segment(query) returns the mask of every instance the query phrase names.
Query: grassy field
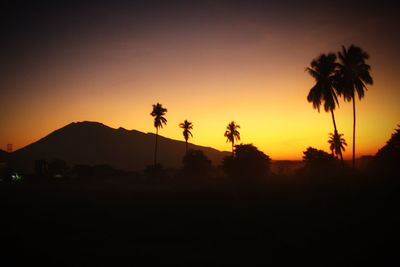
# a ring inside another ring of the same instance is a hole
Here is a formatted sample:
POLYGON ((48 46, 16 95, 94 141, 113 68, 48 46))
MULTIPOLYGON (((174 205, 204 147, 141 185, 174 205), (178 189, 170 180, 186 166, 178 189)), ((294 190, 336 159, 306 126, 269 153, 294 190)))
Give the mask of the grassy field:
POLYGON ((193 266, 251 265, 280 265, 305 263, 322 266, 360 266, 367 263, 379 266, 400 264, 400 258, 396 245, 399 240, 397 219, 399 194, 398 185, 388 180, 359 175, 331 182, 303 177, 275 177, 251 184, 222 178, 204 179, 172 178, 149 180, 136 177, 123 176, 94 179, 74 179, 23 181, 12 184, 0 183, 0 189, 2 261, 16 264, 48 263, 54 266, 81 266, 105 264, 114 266, 155 265, 193 266))

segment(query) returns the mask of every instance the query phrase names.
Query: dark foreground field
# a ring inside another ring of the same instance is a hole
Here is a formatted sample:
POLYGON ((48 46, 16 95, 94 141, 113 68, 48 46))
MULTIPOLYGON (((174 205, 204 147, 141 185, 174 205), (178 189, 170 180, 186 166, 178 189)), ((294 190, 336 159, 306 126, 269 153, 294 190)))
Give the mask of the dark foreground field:
POLYGON ((243 183, 235 183, 225 178, 206 180, 177 178, 151 181, 129 177, 119 177, 104 179, 77 179, 27 181, 11 184, 0 183, 1 222, 0 226, 1 258, 2 266, 42 263, 58 266, 88 266, 104 264, 114 266, 172 265, 177 266, 266 265, 307 264, 322 266, 363 266, 368 263, 377 266, 400 266, 398 224, 396 217, 399 211, 399 188, 389 181, 381 182, 379 177, 358 176, 333 182, 316 182, 301 178, 271 178, 267 182, 250 185, 243 183))

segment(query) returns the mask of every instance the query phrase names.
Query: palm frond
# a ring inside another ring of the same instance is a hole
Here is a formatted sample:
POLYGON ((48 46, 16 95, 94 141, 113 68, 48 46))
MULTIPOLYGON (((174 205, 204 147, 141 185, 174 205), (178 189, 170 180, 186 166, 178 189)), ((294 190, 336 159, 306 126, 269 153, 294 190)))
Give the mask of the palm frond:
POLYGON ((163 106, 159 103, 151 105, 153 106, 152 112, 149 114, 154 117, 154 127, 157 128, 163 128, 163 124, 166 125, 167 123, 167 119, 164 117, 167 111, 167 109, 163 107, 161 107, 163 106))

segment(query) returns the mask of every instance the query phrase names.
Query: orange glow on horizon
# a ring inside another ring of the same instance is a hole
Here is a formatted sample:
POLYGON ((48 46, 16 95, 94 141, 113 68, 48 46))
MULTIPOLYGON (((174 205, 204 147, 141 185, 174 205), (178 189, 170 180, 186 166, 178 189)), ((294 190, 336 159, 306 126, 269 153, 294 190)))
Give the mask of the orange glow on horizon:
MULTIPOLYGON (((268 90, 266 79, 237 82, 202 85, 213 87, 205 94, 190 100, 190 92, 200 89, 193 86, 189 93, 185 93, 185 85, 166 87, 170 93, 173 89, 176 94, 162 95, 158 99, 145 95, 141 101, 135 102, 135 91, 125 90, 120 96, 105 91, 96 95, 91 93, 77 100, 65 95, 59 97, 66 100, 61 103, 55 100, 37 104, 28 108, 37 112, 31 114, 21 110, 25 117, 16 117, 17 121, 7 134, 6 138, 2 136, 3 143, 14 143, 14 150, 28 144, 71 122, 84 120, 97 121, 114 128, 122 127, 147 132, 154 132, 152 118, 149 114, 153 103, 159 102, 168 108, 167 117, 168 121, 167 126, 160 130, 160 134, 173 139, 182 140, 182 134, 178 124, 187 118, 194 123, 193 136, 189 141, 195 144, 213 147, 217 149, 229 151, 230 147, 223 135, 225 128, 229 121, 233 120, 241 126, 241 143, 252 143, 275 160, 298 160, 302 158, 302 153, 309 145, 329 152, 328 133, 333 132, 330 114, 322 111, 319 114, 305 98, 314 81, 303 72, 298 72, 298 80, 285 82, 277 92, 268 90), (233 95, 225 95, 228 90, 234 91, 233 95), (225 85, 228 89, 216 90, 225 85), (50 111, 58 116, 49 116, 50 111), (183 94, 178 99, 177 94, 183 94)), ((357 156, 375 154, 386 142, 395 128, 399 112, 391 108, 395 103, 395 99, 386 99, 379 95, 380 80, 378 75, 374 73, 377 82, 367 91, 365 99, 357 102, 357 156)), ((335 113, 339 132, 343 133, 348 145, 343 157, 351 159, 352 127, 352 111, 351 104, 340 101, 340 107, 335 113)), ((152 91, 151 86, 143 91, 152 91)))
MULTIPOLYGON (((137 35, 130 32, 91 32, 64 39, 53 48, 38 52, 38 59, 26 60, 26 66, 19 66, 14 75, 3 79, 2 86, 10 91, 0 99, 0 148, 5 150, 6 144, 12 143, 15 150, 27 145, 72 122, 81 121, 97 121, 114 128, 122 127, 147 132, 154 132, 151 110, 152 104, 158 102, 167 108, 167 126, 160 130, 160 135, 174 139, 183 140, 179 123, 187 119, 194 123, 193 136, 188 142, 227 151, 231 149, 223 134, 227 124, 232 120, 241 126, 241 143, 252 143, 273 159, 300 160, 308 145, 329 152, 328 136, 333 130, 331 116, 322 110, 319 114, 305 98, 315 81, 304 71, 311 61, 321 53, 338 51, 342 45, 358 44, 372 56, 369 62, 375 85, 369 86, 364 99, 356 101, 357 111, 356 156, 373 155, 384 145, 400 122, 398 64, 391 42, 382 42, 383 28, 378 19, 365 18, 371 27, 366 34, 361 22, 348 27, 345 20, 331 23, 327 17, 317 21, 297 15, 293 21, 274 20, 266 16, 245 16, 240 12, 227 15, 226 21, 220 21, 218 8, 215 25, 207 20, 186 25, 179 19, 143 27, 137 35)), ((344 157, 350 160, 352 143, 352 104, 340 101, 340 106, 335 112, 339 132, 343 134, 348 144, 344 157)))

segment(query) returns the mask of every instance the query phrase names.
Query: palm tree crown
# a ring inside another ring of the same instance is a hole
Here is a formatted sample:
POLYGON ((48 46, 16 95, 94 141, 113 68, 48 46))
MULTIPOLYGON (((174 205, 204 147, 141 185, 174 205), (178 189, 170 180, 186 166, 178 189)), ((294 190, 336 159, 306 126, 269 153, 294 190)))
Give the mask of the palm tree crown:
POLYGON ((227 142, 231 142, 232 144, 232 155, 233 157, 234 150, 234 146, 235 140, 238 141, 240 140, 240 134, 238 130, 241 127, 238 125, 233 121, 231 122, 230 122, 226 128, 224 135, 227 139, 227 142))
POLYGON ((343 45, 342 47, 342 51, 338 53, 340 62, 337 74, 338 79, 337 86, 339 94, 343 96, 346 101, 352 101, 353 105, 353 145, 352 150, 353 150, 352 161, 353 169, 355 166, 355 139, 356 117, 355 96, 356 92, 360 100, 365 96, 366 84, 373 85, 373 80, 370 74, 370 66, 364 62, 369 59, 369 55, 359 47, 352 44, 347 50, 343 45))
POLYGON ((150 115, 154 117, 154 126, 156 129, 163 128, 163 124, 166 125, 167 123, 167 119, 164 117, 167 111, 167 109, 161 106, 163 105, 159 103, 156 104, 153 104, 153 109, 150 115))
MULTIPOLYGON (((336 61, 336 55, 332 53, 328 54, 322 54, 316 59, 311 62, 311 68, 306 68, 306 71, 315 79, 316 83, 311 89, 307 97, 308 102, 312 103, 314 108, 320 111, 320 107, 323 101, 324 103, 324 110, 331 113, 334 128, 334 132, 336 135, 337 131, 335 118, 334 113, 336 106, 338 106, 338 100, 336 88, 337 80, 337 69, 338 65, 336 61)), ((340 150, 340 157, 343 161, 342 155, 340 150)))
POLYGON ((330 145, 330 149, 335 156, 338 157, 342 154, 342 151, 345 151, 345 146, 347 146, 347 144, 344 138, 343 139, 343 134, 335 133, 330 133, 328 142, 330 145))
POLYGON ((370 74, 370 66, 364 62, 369 59, 369 55, 359 47, 352 44, 347 50, 343 45, 342 47, 342 51, 338 53, 340 62, 338 70, 338 75, 339 79, 338 84, 339 93, 344 96, 345 101, 351 101, 356 93, 361 100, 364 96, 366 88, 367 90, 366 84, 373 85, 373 80, 370 74))
POLYGON ((193 135, 191 131, 193 129, 193 125, 191 121, 185 120, 184 122, 179 124, 179 127, 183 129, 183 134, 186 144, 186 153, 188 149, 187 145, 189 137, 189 136, 193 137, 193 135))
POLYGON ((154 158, 154 166, 158 165, 157 164, 157 154, 158 136, 158 130, 159 128, 163 128, 163 124, 166 125, 167 121, 168 120, 164 117, 167 111, 167 109, 163 107, 162 106, 160 103, 156 103, 158 104, 153 104, 153 108, 151 113, 149 114, 154 117, 154 126, 156 129, 156 133, 154 158))
POLYGON ((306 68, 306 71, 315 79, 316 83, 311 89, 306 99, 313 104, 313 107, 320 111, 320 106, 324 100, 324 108, 326 112, 333 111, 338 104, 338 100, 337 95, 335 88, 335 71, 337 67, 336 59, 336 55, 332 53, 327 54, 329 55, 323 54, 316 59, 311 62, 311 68, 306 68))

